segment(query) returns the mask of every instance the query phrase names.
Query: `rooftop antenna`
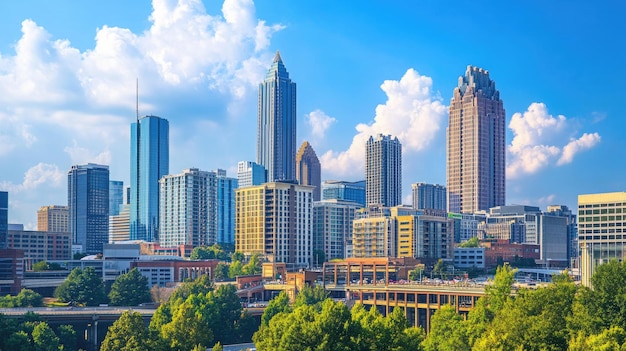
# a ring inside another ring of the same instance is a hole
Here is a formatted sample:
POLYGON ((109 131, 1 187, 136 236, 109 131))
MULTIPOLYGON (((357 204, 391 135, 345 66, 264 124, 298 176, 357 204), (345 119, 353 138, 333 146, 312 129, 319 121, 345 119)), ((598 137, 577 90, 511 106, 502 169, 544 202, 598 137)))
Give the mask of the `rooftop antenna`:
POLYGON ((136 78, 136 115, 137 123, 139 120, 139 114, 138 91, 138 78, 136 78))

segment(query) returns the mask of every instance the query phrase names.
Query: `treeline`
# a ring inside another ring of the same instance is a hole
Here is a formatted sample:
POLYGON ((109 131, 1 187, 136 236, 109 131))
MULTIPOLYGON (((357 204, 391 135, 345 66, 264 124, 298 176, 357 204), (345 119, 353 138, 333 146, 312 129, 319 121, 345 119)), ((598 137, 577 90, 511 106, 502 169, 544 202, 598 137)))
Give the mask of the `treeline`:
POLYGON ((39 316, 33 313, 27 313, 24 317, 19 320, 10 318, 0 314, 0 350, 11 351, 77 351, 77 340, 75 331, 71 325, 61 325, 55 331, 44 321, 39 318, 39 316))
POLYGON ((203 276, 192 282, 185 283, 173 293, 167 301, 158 308, 151 320, 150 324, 146 327, 140 314, 127 311, 110 327, 100 349, 102 351, 115 351, 119 350, 134 351, 147 350, 162 351, 179 350, 183 351, 203 350, 218 343, 227 344, 246 342, 250 341, 254 332, 258 329, 258 322, 243 310, 234 285, 221 285, 216 290, 208 276, 203 276))

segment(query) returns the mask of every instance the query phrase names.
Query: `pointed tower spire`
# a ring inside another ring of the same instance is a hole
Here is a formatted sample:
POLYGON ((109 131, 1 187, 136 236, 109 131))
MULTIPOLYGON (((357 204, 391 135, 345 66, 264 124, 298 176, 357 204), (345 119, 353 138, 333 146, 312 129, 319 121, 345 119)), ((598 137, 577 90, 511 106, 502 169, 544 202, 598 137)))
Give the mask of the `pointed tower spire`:
POLYGON ((282 59, 278 50, 277 51, 273 61, 274 63, 279 62, 280 62, 282 63, 282 59))

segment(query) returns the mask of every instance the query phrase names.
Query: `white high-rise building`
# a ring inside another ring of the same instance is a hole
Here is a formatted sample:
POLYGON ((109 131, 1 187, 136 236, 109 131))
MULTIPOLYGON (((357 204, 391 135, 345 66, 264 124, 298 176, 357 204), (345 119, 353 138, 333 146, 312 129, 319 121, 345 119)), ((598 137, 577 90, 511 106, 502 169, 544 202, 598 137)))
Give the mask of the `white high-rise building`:
POLYGON ((400 143, 397 138, 390 135, 385 136, 379 133, 374 139, 371 135, 366 144, 366 161, 365 165, 366 187, 366 205, 380 205, 386 207, 392 207, 402 204, 402 148, 400 143))
POLYGON ((264 184, 267 180, 265 168, 263 166, 251 161, 240 161, 238 164, 238 171, 237 175, 238 179, 238 187, 242 188, 264 184))

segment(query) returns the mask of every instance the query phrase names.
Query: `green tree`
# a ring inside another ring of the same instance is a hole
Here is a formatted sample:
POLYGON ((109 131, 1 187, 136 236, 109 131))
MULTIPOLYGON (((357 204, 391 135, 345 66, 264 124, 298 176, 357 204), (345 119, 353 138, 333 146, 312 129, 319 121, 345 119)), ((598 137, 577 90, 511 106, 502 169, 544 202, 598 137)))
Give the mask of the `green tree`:
POLYGON ((261 317, 261 325, 268 325, 270 320, 276 315, 283 312, 288 313, 292 311, 290 306, 289 299, 285 291, 281 291, 280 294, 273 298, 268 304, 263 313, 261 317))
POLYGON ((424 271, 424 265, 422 264, 418 264, 413 270, 409 271, 409 276, 408 276, 410 281, 421 281, 424 271))
POLYGON ((43 306, 43 299, 41 295, 29 289, 22 289, 19 294, 15 296, 7 295, 3 297, 0 297, 0 308, 28 307, 39 307, 43 306))
POLYGON ((465 248, 476 248, 480 247, 480 242, 478 238, 479 237, 473 237, 463 242, 458 245, 458 247, 465 248))
POLYGON ((433 273, 440 276, 442 279, 446 279, 447 275, 446 276, 447 270, 447 264, 443 259, 439 259, 435 265, 433 269, 433 273))
POLYGON ((615 326, 605 330, 601 334, 588 335, 581 331, 569 344, 568 351, 622 351, 626 350, 626 332, 620 327, 615 326))
POLYGON ((77 351, 77 340, 75 331, 71 325, 62 325, 57 328, 56 334, 59 338, 59 342, 63 347, 63 351, 77 351))
POLYGON ((294 303, 294 308, 303 305, 309 305, 313 306, 320 307, 321 303, 328 298, 328 294, 323 287, 318 285, 313 288, 305 285, 297 294, 294 303))
POLYGON ((249 262, 245 265, 242 268, 242 273, 245 275, 251 275, 260 274, 262 270, 261 263, 260 259, 258 254, 254 253, 250 258, 249 262))
POLYGON ((137 312, 124 311, 120 317, 109 328, 104 340, 101 345, 100 351, 140 351, 152 349, 151 342, 148 331, 144 324, 142 316, 137 312))
POLYGON ((137 268, 133 268, 127 273, 117 277, 112 286, 109 295, 110 304, 116 306, 136 306, 142 303, 151 301, 150 291, 148 287, 148 279, 141 274, 137 268))
POLYGON ((212 347, 212 351, 223 351, 223 347, 221 343, 219 341, 212 347))
POLYGON ((244 275, 243 270, 243 266, 241 262, 242 261, 234 260, 230 265, 229 270, 229 274, 228 274, 230 278, 234 278, 238 276, 244 275))
POLYGON ((221 281, 229 278, 229 266, 223 262, 219 262, 215 268, 214 273, 214 279, 218 281, 221 281))
POLYGON ((469 351, 470 348, 462 316, 456 313, 455 307, 451 305, 444 305, 432 316, 430 323, 430 331, 423 343, 424 350, 429 351, 446 350, 469 351))
POLYGON ((172 321, 162 326, 160 335, 166 342, 170 349, 175 350, 190 350, 198 344, 205 348, 212 344, 214 340, 214 335, 209 326, 209 320, 214 317, 214 310, 210 308, 207 296, 200 294, 192 294, 172 312, 172 321))
POLYGON ((231 259, 234 263, 234 261, 240 261, 240 262, 244 261, 245 257, 241 252, 236 251, 231 255, 231 259))
POLYGON ((89 306, 96 306, 106 301, 106 297, 104 291, 104 285, 101 277, 97 274, 93 268, 89 267, 84 269, 76 268, 70 273, 68 277, 55 291, 55 295, 61 302, 72 302, 89 306))
POLYGON ((193 248, 191 255, 190 254, 190 259, 197 260, 216 259, 214 251, 211 250, 206 247, 200 246, 193 248))
POLYGON ((34 345, 35 351, 58 351, 60 347, 60 341, 54 332, 49 326, 46 322, 40 322, 33 328, 32 334, 34 345))
POLYGON ((32 265, 33 272, 34 271, 43 271, 56 270, 60 270, 63 268, 57 263, 49 263, 45 261, 40 261, 32 265))
POLYGON ((17 351, 32 351, 33 349, 29 335, 29 334, 22 330, 20 330, 10 335, 5 344, 6 350, 17 351))

